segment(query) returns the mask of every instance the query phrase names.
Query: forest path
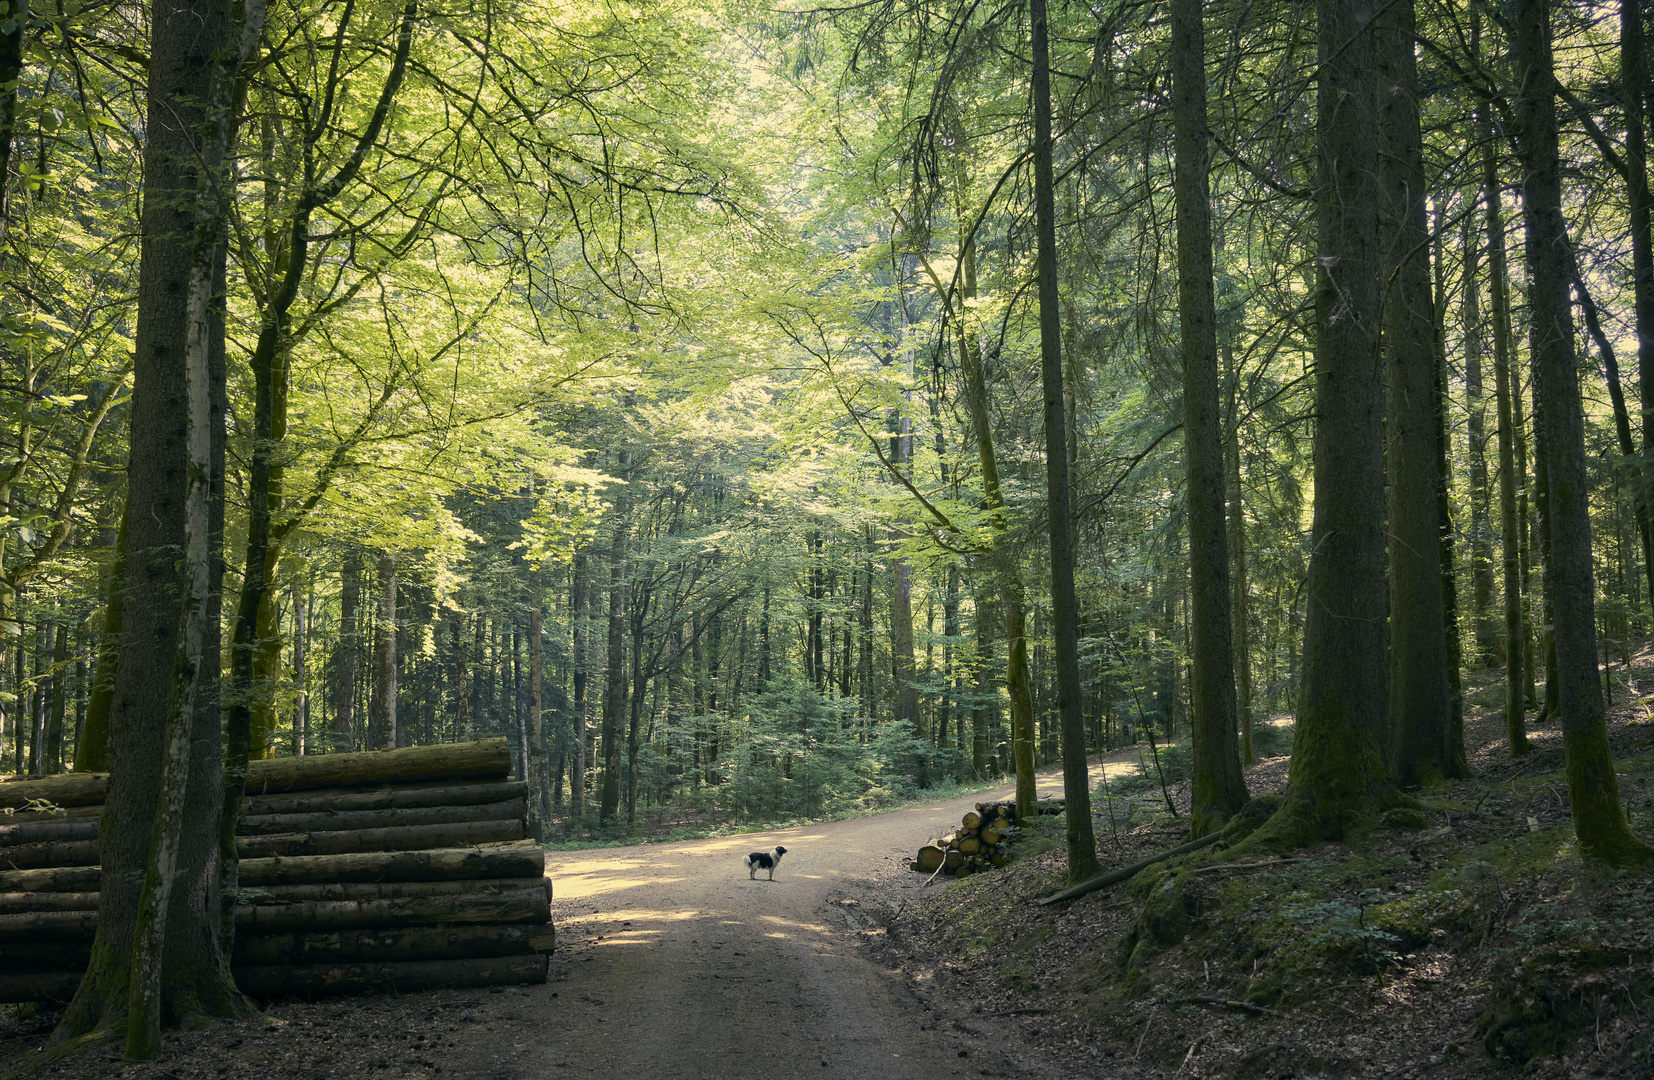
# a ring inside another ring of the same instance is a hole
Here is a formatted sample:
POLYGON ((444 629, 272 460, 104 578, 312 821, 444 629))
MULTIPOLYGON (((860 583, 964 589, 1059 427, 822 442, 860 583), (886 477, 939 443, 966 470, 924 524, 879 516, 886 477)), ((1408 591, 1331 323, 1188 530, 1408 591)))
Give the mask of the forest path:
MULTIPOLYGON (((547 985, 512 991, 514 998, 488 998, 484 1011, 510 1027, 475 1031, 469 1068, 444 1070, 480 1080, 601 1077, 736 1080, 811 1076, 828 1080, 921 1080, 967 1076, 1054 1078, 1062 1075, 985 1022, 979 1032, 938 1023, 905 979, 885 969, 874 946, 888 913, 917 892, 924 879, 905 870, 912 854, 927 838, 951 830, 974 802, 1013 796, 1007 788, 869 817, 725 838, 548 854, 558 938, 547 985), (773 881, 744 877, 743 855, 778 845, 789 848, 773 881)), ((1061 797, 1061 770, 1040 775, 1040 795, 1061 797)), ((1126 750, 1106 757, 1110 775, 1137 756, 1126 750)), ((1095 785, 1104 766, 1096 761, 1090 769, 1095 785)))

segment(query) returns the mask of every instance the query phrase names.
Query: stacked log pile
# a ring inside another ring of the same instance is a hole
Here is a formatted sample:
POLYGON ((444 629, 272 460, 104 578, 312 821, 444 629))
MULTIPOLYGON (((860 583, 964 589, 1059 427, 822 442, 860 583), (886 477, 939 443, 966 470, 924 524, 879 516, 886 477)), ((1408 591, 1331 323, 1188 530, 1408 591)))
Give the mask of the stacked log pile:
MULTIPOLYGON (((962 816, 960 828, 945 836, 932 838, 919 849, 909 869, 922 873, 958 877, 1005 865, 1009 857, 1008 845, 1016 823, 1016 806, 1014 801, 979 802, 962 816)), ((1060 814, 1064 809, 1062 801, 1043 801, 1037 806, 1041 814, 1060 814)))
POLYGON ((962 816, 960 828, 944 836, 931 839, 919 849, 910 869, 929 874, 940 873, 945 876, 965 876, 985 869, 1006 865, 1008 835, 1015 822, 1015 802, 977 803, 974 810, 968 811, 962 816))
MULTIPOLYGON (((539 846, 526 838, 526 783, 509 779, 510 761, 504 738, 474 743, 252 763, 237 836, 241 890, 232 971, 244 992, 265 996, 413 990, 543 982, 554 935, 550 920, 551 888, 539 846)), ((0 785, 0 807, 15 811, 0 818, 0 1001, 68 1000, 89 961, 100 895, 98 826, 107 785, 105 774, 73 774, 0 785), (49 801, 60 813, 25 809, 35 798, 49 801)))

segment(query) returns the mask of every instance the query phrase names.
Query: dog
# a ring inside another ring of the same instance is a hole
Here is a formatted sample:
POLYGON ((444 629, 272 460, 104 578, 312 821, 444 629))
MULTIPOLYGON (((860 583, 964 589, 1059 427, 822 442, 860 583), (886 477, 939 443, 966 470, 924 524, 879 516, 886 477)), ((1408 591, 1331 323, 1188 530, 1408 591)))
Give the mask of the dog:
POLYGON ((743 861, 749 870, 749 879, 755 880, 755 874, 757 869, 766 869, 769 873, 769 880, 773 881, 774 873, 781 858, 788 849, 778 846, 772 850, 767 852, 754 852, 747 855, 743 861))

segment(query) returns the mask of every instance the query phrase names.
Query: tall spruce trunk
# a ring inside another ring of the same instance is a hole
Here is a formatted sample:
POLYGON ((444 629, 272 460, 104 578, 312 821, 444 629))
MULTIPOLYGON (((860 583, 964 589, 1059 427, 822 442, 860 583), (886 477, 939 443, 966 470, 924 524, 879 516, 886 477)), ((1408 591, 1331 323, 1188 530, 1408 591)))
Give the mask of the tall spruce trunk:
MULTIPOLYGON (((1016 800, 1019 816, 1033 813, 1037 802, 1034 754, 1034 717, 1026 635, 1026 595, 1003 499, 992 432, 987 389, 980 350, 973 334, 961 333, 960 360, 968 409, 977 448, 985 502, 992 522, 992 550, 987 554, 994 571, 1000 611, 1005 629, 1006 671, 1005 680, 1010 701, 1012 757, 1016 776, 1016 800)), ((966 240, 963 255, 963 297, 973 298, 976 289, 974 241, 966 240)))
POLYGON ((1495 388, 1498 430, 1501 527, 1503 538, 1504 637, 1506 672, 1505 722, 1508 746, 1513 757, 1525 754, 1529 748, 1525 730, 1525 704, 1529 679, 1525 669, 1529 659, 1523 613, 1524 583, 1521 564, 1521 534, 1517 503, 1516 426, 1513 404, 1518 390, 1514 387, 1508 327, 1509 300, 1507 290, 1504 222, 1492 127, 1487 127, 1488 139, 1483 160, 1483 185, 1494 335, 1495 388))
POLYGON ((1261 833, 1260 841, 1293 845, 1321 838, 1336 839, 1393 797, 1378 741, 1388 722, 1382 401, 1379 340, 1378 107, 1371 4, 1346 0, 1318 0, 1317 15, 1320 74, 1317 91, 1317 213, 1314 478, 1314 502, 1301 663, 1302 669, 1290 778, 1283 808, 1261 833))
MULTIPOLYGON (((1033 153, 1037 243, 1037 269, 1041 343, 1048 515, 1052 582, 1052 614, 1066 812, 1068 871, 1070 884, 1091 878, 1099 871, 1091 817, 1078 639, 1078 603, 1074 579, 1074 552, 1068 460, 1067 417, 1061 350, 1061 317, 1057 281, 1048 27, 1046 0, 1030 0, 1033 62, 1032 85, 1035 131, 1033 153)), ((1217 461, 1221 492, 1221 453, 1217 461)))
POLYGON ((1389 551, 1389 758, 1393 779, 1410 788, 1438 778, 1463 778, 1464 753, 1455 743, 1449 678, 1437 499, 1439 448, 1434 300, 1431 287, 1430 250, 1415 51, 1416 19, 1413 0, 1394 0, 1384 5, 1375 28, 1375 56, 1379 71, 1381 278, 1385 290, 1382 298, 1389 551))
POLYGON ((1541 434, 1540 450, 1547 467, 1549 495, 1544 521, 1550 537, 1557 681, 1574 828, 1585 856, 1616 865, 1654 861, 1654 850, 1629 831, 1620 802, 1597 667, 1594 591, 1582 404, 1575 361, 1573 320, 1569 297, 1572 261, 1561 205, 1561 181, 1548 3, 1544 0, 1516 0, 1515 9, 1518 92, 1514 108, 1523 167, 1525 246, 1530 275, 1531 347, 1536 381, 1536 411, 1541 434))
MULTIPOLYGON (((1649 183, 1644 94, 1648 78, 1642 0, 1622 0, 1620 11, 1621 47, 1619 89, 1626 128, 1625 151, 1629 222, 1632 251, 1633 296, 1639 367, 1639 386, 1643 415, 1643 452, 1645 459, 1654 457, 1654 425, 1647 418, 1654 405, 1654 228, 1650 228, 1654 212, 1649 183)), ((1654 514, 1645 483, 1633 483, 1633 502, 1650 600, 1654 603, 1654 514)), ((1633 472, 1640 477, 1647 463, 1633 472)))
POLYGON ((1190 825, 1193 839, 1221 828, 1248 799, 1236 738, 1236 711, 1230 579, 1225 507, 1225 461, 1220 400, 1210 216, 1204 30, 1200 0, 1173 0, 1171 7, 1171 58, 1176 160, 1174 175, 1183 386, 1191 590, 1191 731, 1193 744, 1190 825))

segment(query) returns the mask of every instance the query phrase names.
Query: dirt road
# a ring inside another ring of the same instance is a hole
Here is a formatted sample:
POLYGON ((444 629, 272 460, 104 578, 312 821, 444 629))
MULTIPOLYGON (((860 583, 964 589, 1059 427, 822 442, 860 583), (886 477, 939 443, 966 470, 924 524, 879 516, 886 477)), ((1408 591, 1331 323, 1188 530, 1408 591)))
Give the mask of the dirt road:
MULTIPOLYGON (((482 1012, 493 1022, 463 1042, 491 1041, 487 1066, 472 1074, 485 1080, 551 1077, 657 1077, 672 1080, 735 1080, 808 1076, 831 1080, 916 1080, 968 1076, 1056 1077, 1060 1074, 1023 1048, 980 1038, 934 1018, 906 980, 881 966, 876 942, 890 906, 918 896, 923 878, 900 871, 923 839, 954 827, 965 808, 986 797, 1011 797, 1008 790, 865 818, 739 837, 548 855, 558 939, 547 985, 510 992, 516 999, 490 999, 482 1012), (789 848, 773 881, 749 880, 740 857, 779 844, 789 848)), ((1061 795, 1061 777, 1042 777, 1042 795, 1061 795)))

